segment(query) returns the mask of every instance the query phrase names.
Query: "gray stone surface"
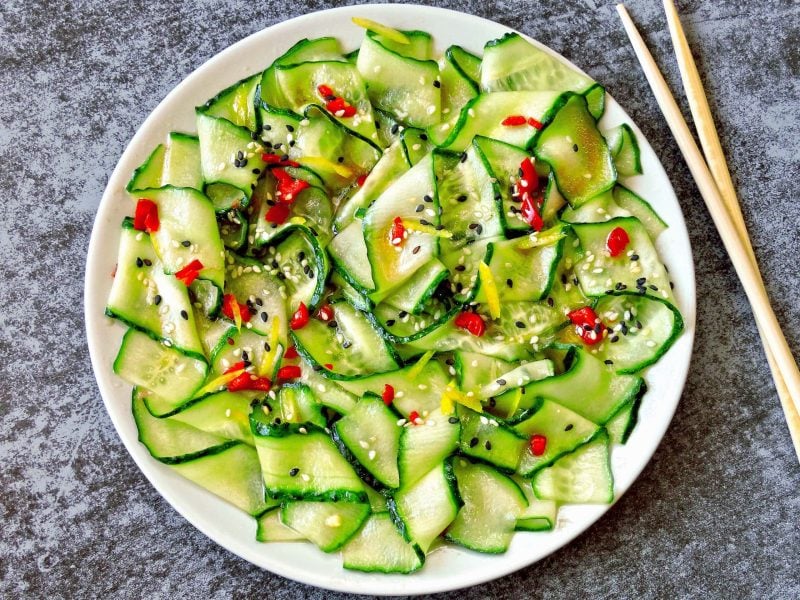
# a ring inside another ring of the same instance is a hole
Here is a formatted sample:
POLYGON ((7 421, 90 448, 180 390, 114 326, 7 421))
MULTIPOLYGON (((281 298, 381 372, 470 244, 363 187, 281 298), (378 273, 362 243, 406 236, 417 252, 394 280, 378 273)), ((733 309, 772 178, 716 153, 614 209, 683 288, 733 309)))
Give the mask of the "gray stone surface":
MULTIPOLYGON (((332 5, 314 0, 295 2, 76 0, 68 3, 4 0, 0 9, 0 246, 2 385, 0 401, 0 597, 271 597, 282 598, 336 596, 263 572, 212 543, 176 514, 145 480, 124 449, 103 408, 89 363, 82 317, 83 266, 92 220, 108 176, 137 127, 168 91, 205 60, 242 37, 285 18, 332 5)), ((635 60, 611 3, 596 1, 457 1, 441 4, 489 17, 520 29, 567 55, 606 85, 650 138, 674 184, 689 224, 697 268, 699 322, 694 361, 677 415, 653 460, 626 496, 581 538, 547 559, 502 580, 450 595, 454 598, 515 597, 800 597, 800 473, 745 298, 699 196, 635 60)), ((699 0, 679 3, 690 42, 695 50, 773 303, 796 353, 800 348, 799 276, 800 216, 795 194, 799 172, 800 7, 793 1, 750 2, 699 0)), ((659 1, 631 2, 630 8, 674 89, 680 84, 659 1)))

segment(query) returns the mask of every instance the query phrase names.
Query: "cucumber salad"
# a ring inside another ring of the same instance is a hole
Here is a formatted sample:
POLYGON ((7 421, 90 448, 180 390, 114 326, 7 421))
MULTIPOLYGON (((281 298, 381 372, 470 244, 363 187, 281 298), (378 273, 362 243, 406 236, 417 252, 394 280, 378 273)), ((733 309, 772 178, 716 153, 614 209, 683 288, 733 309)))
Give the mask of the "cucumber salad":
POLYGON ((422 568, 427 553, 446 543, 485 553, 504 553, 516 532, 553 530, 561 504, 612 503, 615 494, 609 454, 631 434, 646 385, 642 371, 665 353, 683 329, 669 275, 653 244, 666 226, 649 203, 624 185, 642 171, 636 137, 630 126, 603 128, 604 88, 514 33, 488 42, 479 57, 455 45, 436 57, 428 32, 396 30, 365 19, 353 20, 366 30, 361 46, 350 53, 333 37, 300 40, 267 68, 223 90, 196 109, 196 133, 172 132, 133 174, 127 187, 132 215, 121 223, 119 255, 106 313, 128 326, 113 367, 116 374, 133 385, 132 410, 141 442, 155 459, 254 517, 254 534, 259 542, 310 542, 324 552, 340 552, 345 569, 407 574, 422 568))

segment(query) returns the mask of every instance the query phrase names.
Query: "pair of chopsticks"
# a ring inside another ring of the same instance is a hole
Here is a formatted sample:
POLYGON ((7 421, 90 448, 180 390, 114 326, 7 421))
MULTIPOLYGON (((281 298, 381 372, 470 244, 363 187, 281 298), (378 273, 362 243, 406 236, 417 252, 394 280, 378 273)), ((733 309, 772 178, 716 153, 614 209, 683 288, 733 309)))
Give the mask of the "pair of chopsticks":
POLYGON ((623 4, 618 4, 617 8, 631 43, 661 110, 685 159, 725 246, 751 305, 796 453, 800 459, 800 372, 770 304, 746 228, 740 207, 701 81, 677 13, 673 0, 663 0, 668 23, 681 74, 684 89, 705 156, 700 151, 665 80, 623 4))

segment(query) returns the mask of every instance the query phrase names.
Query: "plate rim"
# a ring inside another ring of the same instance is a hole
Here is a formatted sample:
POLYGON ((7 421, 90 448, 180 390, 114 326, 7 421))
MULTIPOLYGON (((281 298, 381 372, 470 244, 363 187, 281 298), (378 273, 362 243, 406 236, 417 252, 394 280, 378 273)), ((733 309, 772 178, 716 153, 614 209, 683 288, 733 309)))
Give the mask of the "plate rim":
MULTIPOLYGON (((684 250, 688 250, 688 269, 682 268, 683 277, 680 307, 685 327, 675 346, 666 354, 681 368, 670 379, 674 388, 660 421, 650 424, 656 439, 648 444, 634 466, 626 467, 626 483, 616 490, 614 502, 588 511, 579 525, 571 526, 560 542, 541 555, 525 560, 498 561, 496 557, 481 557, 492 568, 441 578, 424 569, 413 575, 378 575, 345 571, 339 562, 336 573, 315 573, 302 568, 288 569, 271 563, 268 553, 261 544, 261 560, 253 556, 251 546, 255 541, 228 537, 209 523, 198 518, 186 498, 168 488, 164 466, 151 458, 135 437, 125 433, 125 412, 130 422, 129 400, 120 406, 121 388, 130 390, 130 386, 120 386, 108 379, 114 376, 110 364, 101 359, 100 343, 103 339, 105 295, 97 291, 111 286, 106 277, 105 286, 98 265, 100 258, 98 250, 103 242, 108 240, 108 218, 113 209, 114 197, 123 192, 128 175, 128 166, 137 152, 141 155, 143 142, 151 130, 162 128, 170 129, 168 115, 162 114, 175 98, 188 93, 192 85, 205 89, 209 83, 202 81, 215 66, 224 64, 250 45, 264 38, 263 43, 287 30, 330 17, 363 15, 378 20, 390 18, 393 12, 417 14, 423 21, 426 16, 471 22, 471 26, 515 32, 582 72, 578 67, 557 52, 508 26, 472 14, 431 6, 394 4, 364 4, 316 11, 279 22, 251 34, 220 51, 194 70, 169 92, 138 128, 121 155, 109 179, 97 209, 88 250, 84 286, 84 311, 87 340, 93 371, 107 412, 128 453, 159 494, 182 516, 196 528, 219 545, 258 567, 302 583, 336 591, 378 595, 434 593, 463 588, 496 579, 531 565, 570 543, 600 519, 620 499, 649 463, 669 426, 681 396, 688 374, 696 323, 696 295, 693 257, 684 216, 671 183, 649 142, 624 109, 607 93, 607 104, 618 109, 637 134, 643 156, 656 161, 647 167, 656 169, 655 176, 666 181, 666 201, 676 207, 678 220, 670 224, 684 250), (679 347, 684 353, 674 353, 679 347)), ((462 549, 449 549, 448 555, 470 552, 462 549)), ((111 237, 119 238, 117 228, 113 226, 111 237)), ((306 551, 320 553, 312 545, 306 551)), ((429 28, 436 42, 435 27, 429 28)), ((514 539, 531 534, 521 532, 514 539)), ((485 41, 497 36, 490 34, 485 41)))

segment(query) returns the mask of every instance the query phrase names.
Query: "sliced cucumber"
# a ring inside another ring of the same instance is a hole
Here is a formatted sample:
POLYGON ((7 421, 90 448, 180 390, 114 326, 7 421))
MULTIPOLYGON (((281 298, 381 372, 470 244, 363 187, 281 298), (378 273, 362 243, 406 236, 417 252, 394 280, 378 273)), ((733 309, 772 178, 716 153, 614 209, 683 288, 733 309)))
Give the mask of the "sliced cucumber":
POLYGON ((505 552, 510 544, 518 519, 527 506, 527 500, 517 484, 510 478, 501 474, 488 465, 478 464, 471 464, 462 459, 456 459, 453 464, 459 491, 464 503, 444 536, 447 540, 476 551, 496 554, 505 552))
POLYGON ((446 461, 436 466, 410 487, 405 486, 393 493, 389 501, 390 512, 406 540, 416 544, 426 553, 433 542, 448 526, 455 518, 461 503, 451 465, 446 461))
POLYGON ((657 238, 668 226, 658 215, 648 202, 627 188, 621 185, 616 185, 613 191, 613 196, 616 203, 622 208, 638 219, 646 229, 651 239, 655 241, 657 238))
POLYGON ((335 236, 328 247, 329 252, 335 269, 348 283, 361 293, 366 294, 375 288, 361 221, 355 220, 348 225, 345 229, 335 236))
POLYGON ((305 501, 295 502, 289 501, 282 506, 280 516, 282 523, 313 543, 324 552, 332 552, 343 546, 358 530, 370 514, 369 504, 346 502, 321 502, 305 501))
POLYGON ((628 124, 622 124, 617 127, 609 131, 606 135, 607 142, 612 154, 615 166, 619 175, 626 177, 641 174, 642 170, 639 147, 634 132, 628 124))
POLYGON ((328 501, 367 502, 367 496, 362 483, 349 463, 339 452, 331 438, 322 430, 311 424, 275 424, 261 411, 254 411, 251 415, 251 426, 254 436, 264 484, 268 495, 273 499, 328 501))
POLYGON ((262 542, 304 541, 305 539, 301 534, 282 523, 280 518, 281 510, 280 505, 267 511, 257 517, 257 524, 256 541, 262 542))
POLYGON ((398 288, 388 297, 383 301, 388 305, 418 316, 427 306, 431 298, 441 283, 447 279, 449 272, 446 266, 438 259, 434 258, 419 269, 415 275, 398 288))
POLYGON ((203 112, 213 117, 226 119, 236 125, 246 127, 252 131, 256 131, 257 125, 256 99, 261 81, 261 74, 256 74, 233 84, 219 93, 213 98, 207 101, 203 107, 203 112))
POLYGON ((207 396, 182 408, 166 420, 187 425, 216 436, 239 441, 253 445, 253 439, 249 423, 249 415, 251 411, 251 403, 257 394, 253 392, 234 392, 222 391, 207 396))
POLYGON ((532 410, 523 412, 518 418, 513 430, 529 438, 535 435, 544 436, 545 440, 544 452, 538 455, 534 455, 531 448, 527 446, 522 455, 516 472, 528 478, 538 470, 551 464, 563 455, 573 451, 578 447, 594 438, 600 431, 600 427, 576 413, 550 400, 542 399, 532 410))
POLYGON ((368 572, 393 573, 411 573, 421 568, 424 563, 425 555, 417 545, 407 542, 395 526, 389 513, 371 514, 361 529, 342 549, 343 564, 346 569, 368 572))
POLYGON ((176 187, 190 187, 202 192, 203 186, 203 180, 201 170, 199 140, 196 136, 175 132, 171 132, 168 137, 167 149, 164 159, 161 183, 159 187, 168 185, 176 187))
POLYGON ((161 187, 164 160, 166 153, 166 146, 163 144, 158 144, 139 167, 135 169, 131 178, 126 187, 126 191, 130 192, 161 187))
POLYGON ((459 449, 462 454, 493 464, 499 469, 510 473, 516 470, 523 452, 528 442, 513 429, 495 417, 479 414, 465 407, 459 405, 456 410, 461 421, 461 431, 459 443, 459 449))
POLYGON ((556 502, 551 500, 541 500, 536 497, 529 479, 514 476, 513 479, 522 491, 526 498, 528 505, 518 517, 515 529, 518 531, 548 531, 554 528, 556 521, 558 506, 556 502))
POLYGON ((451 115, 458 115, 466 103, 478 95, 479 89, 477 85, 461 65, 465 62, 479 61, 481 60, 457 46, 450 46, 445 52, 439 63, 441 86, 442 115, 446 120, 451 115))
POLYGON ((187 356, 164 344, 156 341, 146 334, 130 328, 123 338, 121 346, 113 365, 114 373, 134 385, 143 387, 162 399, 167 406, 160 414, 170 412, 188 401, 202 385, 207 373, 208 367, 207 362, 187 356))
POLYGON ((457 449, 460 432, 460 420, 454 415, 443 415, 441 410, 437 408, 421 419, 419 423, 408 423, 404 425, 400 439, 398 463, 401 485, 404 489, 412 486, 457 449))
POLYGON ((601 504, 611 503, 614 499, 613 480, 609 459, 609 443, 607 434, 601 433, 592 441, 556 461, 553 465, 537 472, 532 481, 533 489, 538 499, 553 500, 560 503, 601 504))
POLYGON ((227 293, 232 294, 240 304, 246 306, 246 311, 250 316, 245 316, 246 327, 261 335, 269 335, 276 320, 279 333, 279 339, 285 344, 288 326, 286 301, 280 293, 280 283, 269 268, 259 261, 242 257, 229 253, 226 268, 227 293))
POLYGON ((538 381, 553 376, 555 373, 553 362, 547 359, 541 359, 524 363, 502 374, 498 377, 482 386, 476 393, 476 397, 481 400, 485 400, 491 397, 501 395, 514 388, 524 387, 533 381, 538 381))
POLYGON ((398 451, 401 429, 396 425, 397 418, 379 397, 369 395, 362 398, 350 413, 338 421, 334 426, 334 436, 338 437, 364 468, 382 484, 395 489, 400 483, 398 467, 398 451))

